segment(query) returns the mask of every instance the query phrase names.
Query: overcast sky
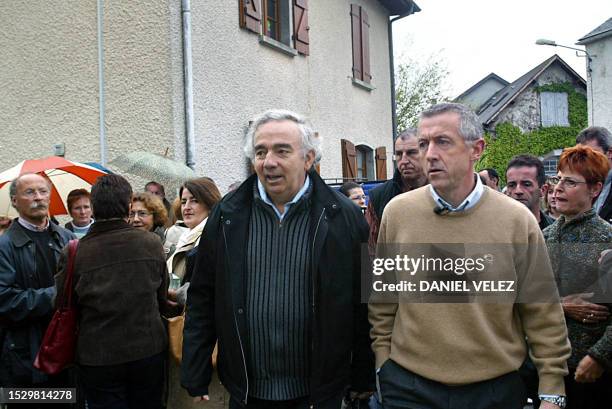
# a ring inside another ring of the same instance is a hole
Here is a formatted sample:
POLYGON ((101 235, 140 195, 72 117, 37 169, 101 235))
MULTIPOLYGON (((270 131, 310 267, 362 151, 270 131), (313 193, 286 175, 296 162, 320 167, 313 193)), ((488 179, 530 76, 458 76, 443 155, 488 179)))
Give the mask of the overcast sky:
POLYGON ((576 56, 574 51, 556 47, 534 45, 537 38, 551 39, 560 44, 582 48, 575 45, 577 40, 607 20, 612 14, 612 0, 606 0, 511 0, 415 0, 422 11, 394 23, 394 50, 397 63, 403 54, 424 59, 437 51, 446 61, 449 72, 448 87, 452 97, 457 96, 485 76, 492 72, 511 82, 556 53, 585 79, 585 59, 576 56))

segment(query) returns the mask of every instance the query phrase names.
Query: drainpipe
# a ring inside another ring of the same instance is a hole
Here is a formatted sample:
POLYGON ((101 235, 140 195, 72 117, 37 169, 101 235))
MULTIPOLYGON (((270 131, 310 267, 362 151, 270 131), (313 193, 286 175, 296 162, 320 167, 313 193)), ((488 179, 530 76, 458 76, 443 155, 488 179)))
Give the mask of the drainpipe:
POLYGON ((105 167, 107 166, 105 120, 105 93, 104 70, 104 56, 103 33, 104 0, 97 0, 97 36, 98 58, 99 95, 99 134, 100 156, 100 164, 105 167))
POLYGON ((397 128, 397 117, 396 119, 397 112, 396 107, 395 84, 394 52, 393 49, 393 23, 410 15, 415 12, 411 10, 408 12, 391 19, 388 25, 388 38, 390 61, 390 71, 391 93, 392 121, 392 127, 393 131, 392 140, 392 146, 394 146, 394 142, 397 136, 398 131, 397 128))
POLYGON ((196 168, 195 167, 194 153, 195 149, 194 120, 193 97, 193 82, 192 59, 191 15, 190 4, 190 0, 182 0, 182 17, 183 51, 184 85, 185 123, 185 135, 186 139, 185 154, 186 165, 192 169, 196 168))

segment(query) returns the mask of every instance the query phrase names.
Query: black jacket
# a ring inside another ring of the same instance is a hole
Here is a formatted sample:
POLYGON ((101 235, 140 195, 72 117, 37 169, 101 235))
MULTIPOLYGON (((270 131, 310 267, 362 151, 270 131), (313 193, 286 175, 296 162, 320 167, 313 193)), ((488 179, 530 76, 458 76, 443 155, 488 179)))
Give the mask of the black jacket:
MULTIPOLYGON (((45 381, 46 376, 32 367, 34 359, 39 349, 41 341, 54 309, 53 300, 55 293, 54 286, 39 281, 35 273, 37 260, 36 245, 16 219, 0 238, 0 363, 0 383, 6 386, 15 380, 24 383, 16 386, 25 386, 45 381)), ((67 230, 50 222, 49 227, 52 238, 50 244, 57 262, 62 248, 75 236, 67 230)))
POLYGON ((612 189, 611 189, 605 201, 598 214, 601 218, 610 223, 612 222, 612 189))
MULTIPOLYGON (((356 391, 373 390, 374 360, 370 345, 367 305, 360 300, 360 263, 361 245, 367 241, 368 226, 359 210, 351 201, 329 188, 314 171, 309 172, 312 183, 310 237, 306 239, 312 242, 312 274, 310 334, 312 348, 311 352, 310 403, 318 403, 340 392, 349 385, 356 391)), ((234 192, 228 195, 216 206, 208 220, 198 250, 195 267, 188 295, 184 339, 181 384, 194 396, 207 394, 212 373, 211 354, 218 338, 218 369, 220 380, 233 396, 244 403, 249 393, 248 363, 248 336, 246 322, 245 271, 246 245, 256 175, 253 175, 234 192)))
POLYGON ((382 217, 384 209, 391 199, 402 193, 402 185, 401 174, 396 168, 395 170, 393 178, 369 191, 369 203, 371 203, 377 217, 379 221, 382 217))

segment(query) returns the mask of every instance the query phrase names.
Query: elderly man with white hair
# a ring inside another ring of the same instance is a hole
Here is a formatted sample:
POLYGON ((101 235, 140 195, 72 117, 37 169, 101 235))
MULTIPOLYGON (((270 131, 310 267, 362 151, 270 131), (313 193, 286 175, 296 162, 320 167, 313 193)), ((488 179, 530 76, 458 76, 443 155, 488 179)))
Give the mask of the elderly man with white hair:
POLYGON ((347 387, 356 392, 364 392, 373 388, 374 368, 369 342, 366 304, 360 303, 360 246, 367 241, 368 227, 358 207, 326 185, 312 167, 321 154, 318 140, 309 124, 299 115, 288 111, 271 110, 253 119, 247 135, 244 151, 253 164, 256 173, 221 201, 212 212, 200 243, 187 303, 181 383, 196 400, 207 401, 212 369, 211 356, 217 340, 219 344, 218 368, 220 380, 232 396, 230 407, 263 408, 339 408, 343 392, 347 387))

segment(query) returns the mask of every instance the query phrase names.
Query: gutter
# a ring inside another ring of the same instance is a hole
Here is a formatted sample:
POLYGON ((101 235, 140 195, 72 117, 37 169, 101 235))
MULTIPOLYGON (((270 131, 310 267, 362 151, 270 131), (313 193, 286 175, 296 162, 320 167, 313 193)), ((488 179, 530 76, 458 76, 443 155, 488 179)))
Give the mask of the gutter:
POLYGON ((104 69, 104 55, 103 32, 103 24, 104 0, 97 0, 97 37, 98 59, 98 81, 99 92, 99 137, 100 159, 101 165, 105 167, 107 166, 105 120, 105 92, 104 69))
POLYGON ((192 57, 191 17, 190 0, 182 0, 182 22, 183 56, 184 86, 185 131, 185 157, 186 165, 192 169, 196 168, 194 159, 195 145, 194 116, 193 101, 193 80, 192 57))

